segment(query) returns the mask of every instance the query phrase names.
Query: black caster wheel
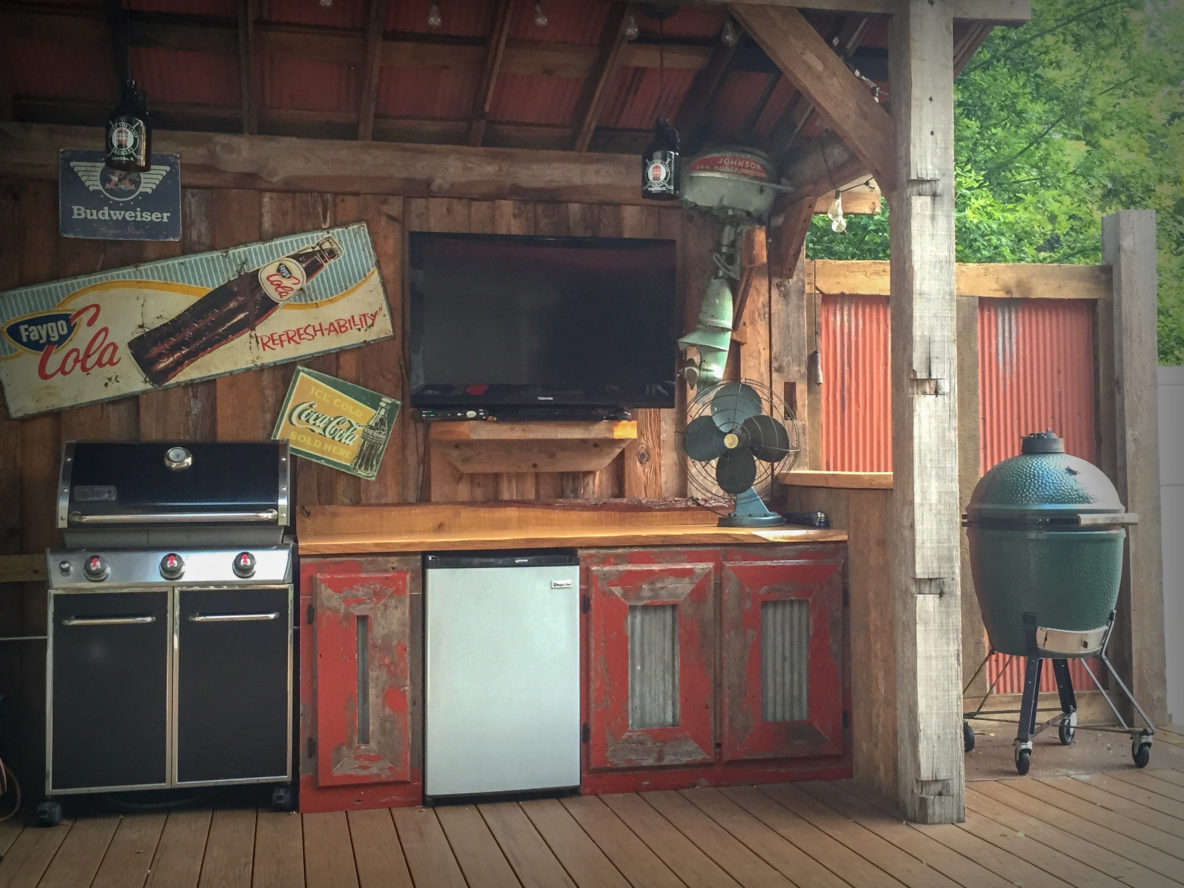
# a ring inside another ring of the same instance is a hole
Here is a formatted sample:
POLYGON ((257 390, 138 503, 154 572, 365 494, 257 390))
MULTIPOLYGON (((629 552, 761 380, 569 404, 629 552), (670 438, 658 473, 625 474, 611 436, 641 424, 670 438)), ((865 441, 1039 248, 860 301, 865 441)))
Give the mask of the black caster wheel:
POLYGON ((292 787, 287 785, 274 787, 272 794, 272 806, 273 810, 282 812, 291 811, 294 806, 294 795, 292 787))
POLYGON ((1136 737, 1132 742, 1132 756, 1134 764, 1138 768, 1143 768, 1149 763, 1151 742, 1144 737, 1136 737))
POLYGON ((63 810, 61 804, 55 800, 44 800, 38 804, 36 811, 37 823, 41 826, 55 826, 59 824, 63 815, 63 810))
POLYGON ((1069 745, 1073 743, 1075 738, 1075 725, 1071 724, 1066 716, 1061 722, 1058 728, 1058 736, 1061 744, 1065 745, 1069 745))
POLYGON ((975 747, 975 734, 972 728, 968 723, 964 721, 963 726, 964 752, 971 752, 975 747))
POLYGON ((1021 749, 1016 751, 1015 758, 1015 764, 1018 774, 1022 775, 1026 775, 1030 768, 1030 759, 1031 751, 1028 749, 1021 749))

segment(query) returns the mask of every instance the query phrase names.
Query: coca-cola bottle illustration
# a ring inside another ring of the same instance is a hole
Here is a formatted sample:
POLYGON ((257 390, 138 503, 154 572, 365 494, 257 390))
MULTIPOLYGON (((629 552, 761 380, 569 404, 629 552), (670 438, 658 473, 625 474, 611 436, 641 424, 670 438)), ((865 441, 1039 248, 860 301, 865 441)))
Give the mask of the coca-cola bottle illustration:
POLYGON ((384 397, 370 420, 362 430, 359 448, 351 467, 359 474, 371 478, 376 474, 389 436, 390 426, 388 415, 390 406, 394 403, 393 399, 384 397))
POLYGON ((156 385, 163 385, 199 358, 255 328, 343 252, 334 237, 327 236, 314 245, 299 250, 231 280, 210 291, 171 319, 131 339, 128 344, 129 351, 148 379, 156 385))

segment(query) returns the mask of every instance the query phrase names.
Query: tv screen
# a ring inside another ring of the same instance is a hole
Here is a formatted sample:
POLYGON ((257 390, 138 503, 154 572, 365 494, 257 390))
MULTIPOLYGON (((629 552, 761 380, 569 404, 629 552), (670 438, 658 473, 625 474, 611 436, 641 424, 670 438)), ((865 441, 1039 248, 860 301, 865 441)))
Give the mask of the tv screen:
POLYGON ((413 232, 409 237, 409 401, 414 408, 481 407, 493 414, 554 408, 673 407, 677 360, 676 325, 676 246, 673 240, 453 234, 413 232))

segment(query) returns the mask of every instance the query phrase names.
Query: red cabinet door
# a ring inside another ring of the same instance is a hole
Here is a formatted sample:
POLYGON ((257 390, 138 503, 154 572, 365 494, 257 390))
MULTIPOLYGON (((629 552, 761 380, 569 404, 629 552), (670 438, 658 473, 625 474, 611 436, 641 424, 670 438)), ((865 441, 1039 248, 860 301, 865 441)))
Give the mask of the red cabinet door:
POLYGON ((419 643, 413 640, 413 612, 417 615, 420 586, 419 558, 402 557, 323 562, 306 571, 306 599, 312 607, 313 620, 310 658, 303 658, 304 668, 312 667, 311 711, 304 727, 313 739, 302 752, 316 759, 306 763, 317 788, 419 781, 419 772, 413 769, 413 666, 419 643))
POLYGON ((845 706, 843 592, 844 564, 841 551, 822 550, 805 553, 725 552, 721 573, 722 704, 721 755, 724 761, 838 755, 843 752, 843 711, 845 706))
POLYGON ((715 605, 719 553, 674 553, 664 550, 640 550, 609 554, 591 553, 584 558, 584 586, 589 596, 589 644, 585 655, 588 672, 589 768, 596 769, 711 763, 715 753, 715 605))

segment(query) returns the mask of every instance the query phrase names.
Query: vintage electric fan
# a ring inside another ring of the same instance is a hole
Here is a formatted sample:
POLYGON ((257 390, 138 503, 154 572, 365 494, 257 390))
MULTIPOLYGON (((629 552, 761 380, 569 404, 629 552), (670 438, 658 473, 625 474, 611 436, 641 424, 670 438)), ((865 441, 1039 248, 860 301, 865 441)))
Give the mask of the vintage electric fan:
POLYGON ((719 526, 758 527, 786 524, 787 519, 768 510, 756 489, 771 479, 776 471, 785 471, 793 466, 800 452, 800 434, 798 424, 786 404, 764 385, 750 381, 728 381, 701 388, 688 405, 686 426, 682 436, 683 450, 689 458, 688 481, 701 504, 732 498, 733 511, 720 517, 719 526))

